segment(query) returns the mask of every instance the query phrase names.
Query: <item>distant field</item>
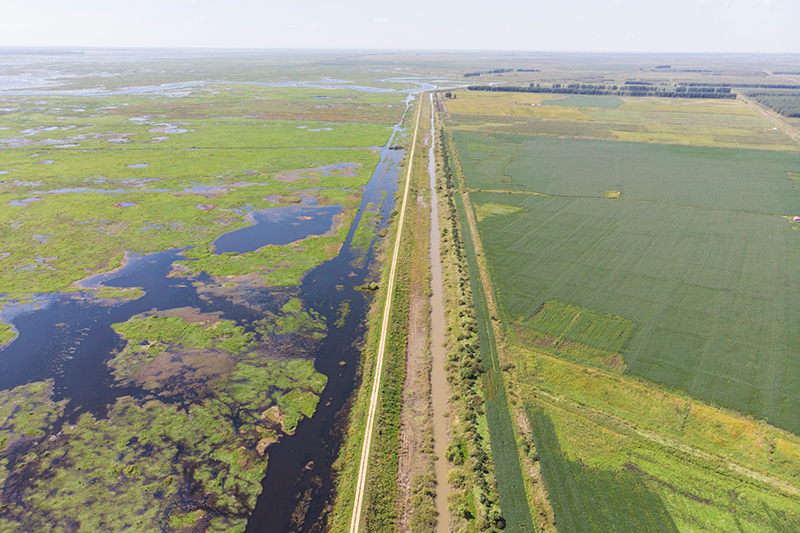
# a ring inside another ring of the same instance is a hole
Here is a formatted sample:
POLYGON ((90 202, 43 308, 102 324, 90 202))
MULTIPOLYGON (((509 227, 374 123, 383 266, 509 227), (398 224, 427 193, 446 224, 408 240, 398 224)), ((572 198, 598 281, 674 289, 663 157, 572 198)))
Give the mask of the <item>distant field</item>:
POLYGON ((672 144, 777 150, 799 150, 800 145, 774 127, 772 123, 760 116, 740 101, 654 98, 622 98, 602 96, 572 96, 544 94, 471 92, 462 91, 457 93, 457 98, 446 101, 452 126, 457 130, 515 134, 559 136, 672 144))
POLYGON ((800 154, 738 150, 596 141, 579 139, 457 133, 453 135, 457 142, 468 186, 481 189, 536 192, 553 195, 603 197, 606 190, 621 191, 623 199, 633 199, 672 204, 687 205, 786 215, 800 214, 800 192, 789 178, 788 172, 800 172, 800 154))

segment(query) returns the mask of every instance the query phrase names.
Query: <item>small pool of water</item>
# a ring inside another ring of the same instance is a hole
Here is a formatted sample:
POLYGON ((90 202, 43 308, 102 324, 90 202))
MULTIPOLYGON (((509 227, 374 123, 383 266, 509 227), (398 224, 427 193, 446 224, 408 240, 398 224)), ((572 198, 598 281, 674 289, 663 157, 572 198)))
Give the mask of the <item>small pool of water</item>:
POLYGON ((21 200, 13 200, 9 202, 9 205, 14 206, 25 206, 35 202, 42 201, 42 197, 30 197, 32 198, 28 198, 21 200))
POLYGON ((138 164, 133 164, 125 165, 129 168, 143 168, 149 166, 149 164, 145 163, 136 163, 138 164))
POLYGON ((312 206, 293 205, 282 207, 250 212, 247 217, 254 225, 239 229, 223 235, 213 243, 217 254, 236 251, 240 253, 251 252, 268 245, 285 245, 311 236, 322 235, 333 229, 334 217, 342 212, 342 206, 312 206))

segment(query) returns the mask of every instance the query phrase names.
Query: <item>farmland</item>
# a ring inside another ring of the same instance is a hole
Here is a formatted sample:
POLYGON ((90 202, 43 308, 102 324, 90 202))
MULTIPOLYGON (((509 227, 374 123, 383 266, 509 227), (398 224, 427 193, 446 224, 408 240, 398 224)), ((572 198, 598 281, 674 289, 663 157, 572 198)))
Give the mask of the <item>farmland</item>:
POLYGON ((457 99, 447 100, 447 109, 453 127, 463 131, 480 131, 490 133, 501 133, 671 144, 778 150, 796 150, 799 146, 742 102, 735 100, 678 100, 674 99, 595 96, 574 96, 510 93, 459 92, 457 99))
MULTIPOLYGON (((793 431, 800 430, 793 413, 799 406, 791 376, 798 375, 794 353, 798 345, 795 325, 800 318, 791 302, 800 296, 800 285, 791 267, 800 260, 800 234, 785 216, 800 210, 800 196, 784 172, 800 164, 800 158, 790 154, 748 167, 734 159, 716 166, 717 174, 705 172, 703 181, 693 180, 716 154, 672 153, 676 164, 663 163, 675 179, 658 179, 656 170, 640 173, 635 161, 614 175, 600 163, 601 172, 589 166, 592 151, 573 146, 582 156, 571 159, 570 172, 557 161, 543 169, 534 162, 534 155, 546 152, 533 143, 525 162, 508 164, 506 173, 527 176, 502 186, 510 188, 523 184, 553 197, 523 194, 476 192, 470 196, 475 205, 502 204, 523 208, 511 214, 486 216, 478 227, 494 236, 484 244, 493 277, 499 280, 496 290, 506 322, 537 330, 536 313, 550 300, 573 302, 585 308, 634 321, 638 330, 625 353, 627 371, 689 392, 698 397, 760 417, 793 431), (599 196, 609 189, 622 190, 623 200, 609 200, 599 196), (699 160, 698 168, 681 168, 681 160, 699 160), (737 181, 735 171, 724 172, 728 164, 744 170, 737 181), (756 353, 760 354, 757 367, 747 363, 756 353), (524 167, 534 171, 527 175, 518 170, 524 167)), ((611 158, 617 150, 635 149, 622 143, 607 147, 611 158)), ((461 143, 467 161, 481 153, 461 143)), ((619 350, 602 342, 588 342, 594 348, 619 350)), ((469 175, 466 182, 480 186, 491 185, 469 175)), ((648 157, 646 145, 641 161, 658 161, 648 157)))
MULTIPOLYGON (((796 413, 800 407, 796 378, 800 373, 799 299, 800 225, 792 219, 800 212, 800 195, 793 177, 800 166, 800 145, 740 101, 457 91, 444 103, 445 143, 467 207, 461 218, 473 220, 475 249, 465 245, 488 275, 471 268, 470 275, 481 277, 489 299, 481 347, 495 335, 499 362, 486 379, 501 375, 514 425, 528 506, 537 529, 545 531, 730 531, 793 531, 800 525, 800 467, 794 457, 800 443, 796 413)), ((497 478, 501 501, 515 477, 500 468, 497 478)), ((492 441, 495 460, 504 465, 509 459, 498 454, 492 441)), ((507 506, 503 511, 506 518, 518 513, 507 506)), ((500 432, 491 431, 492 439, 506 440, 500 432)))

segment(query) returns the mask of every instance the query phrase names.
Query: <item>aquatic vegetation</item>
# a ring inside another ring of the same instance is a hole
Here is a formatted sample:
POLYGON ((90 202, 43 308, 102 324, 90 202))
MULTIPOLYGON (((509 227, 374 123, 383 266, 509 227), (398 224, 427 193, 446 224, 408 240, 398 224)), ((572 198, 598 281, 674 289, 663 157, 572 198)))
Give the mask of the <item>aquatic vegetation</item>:
POLYGON ((139 288, 127 288, 105 287, 95 292, 95 297, 100 298, 118 298, 135 299, 139 298, 145 294, 145 292, 139 288))
POLYGON ((16 338, 17 334, 11 326, 7 324, 0 322, 0 347, 16 338))
POLYGON ((124 323, 113 325, 114 329, 129 341, 124 349, 108 362, 117 380, 129 379, 146 364, 155 360, 160 354, 192 350, 202 350, 212 348, 231 353, 236 353, 246 348, 252 339, 253 333, 244 333, 244 327, 236 326, 233 320, 223 320, 212 323, 191 323, 180 317, 168 316, 161 317, 157 316, 143 317, 137 316, 124 323))
POLYGON ((304 311, 302 301, 297 298, 290 298, 288 302, 282 306, 280 314, 267 312, 268 318, 262 321, 261 332, 272 335, 278 335, 293 334, 318 340, 324 337, 327 332, 327 327, 323 318, 313 310, 304 311))
POLYGON ((215 255, 210 247, 200 247, 184 251, 187 261, 176 261, 175 266, 192 275, 197 275, 203 272, 216 277, 230 277, 234 279, 238 276, 257 275, 264 286, 280 286, 299 285, 303 275, 312 268, 334 257, 339 252, 347 226, 341 225, 336 235, 315 237, 308 238, 299 243, 280 246, 267 246, 253 252, 237 254, 233 252, 215 255))
MULTIPOLYGON (((6 110, 0 119, 0 219, 10 230, 0 247, 0 292, 14 303, 41 292, 77 293, 65 299, 120 313, 113 328, 125 342, 119 352, 98 355, 93 364, 112 370, 101 402, 53 401, 53 393, 70 395, 67 379, 33 383, 0 393, 0 415, 8 414, 0 432, 0 530, 243 531, 261 488, 271 444, 313 415, 328 378, 317 372, 307 353, 327 335, 328 322, 291 288, 280 292, 260 288, 298 286, 306 272, 339 254, 379 158, 377 146, 383 146, 404 108, 402 94, 374 94, 348 89, 296 88, 214 84, 181 89, 181 99, 165 91, 135 95, 54 97, 46 95, 4 98, 6 110), (214 244, 221 236, 253 223, 254 213, 295 204, 340 210, 326 234, 252 252, 219 254, 214 244), (171 275, 196 279, 167 281, 173 287, 196 289, 200 300, 175 305, 198 306, 165 310, 162 304, 122 322, 150 305, 151 286, 136 280, 130 289, 75 282, 122 267, 127 255, 145 257, 122 272, 136 277, 150 260, 147 254, 183 250, 185 260, 174 263, 171 275), (225 301, 265 312, 261 321, 234 310, 223 320, 212 304, 225 301)), ((367 212, 354 244, 367 255, 380 215, 367 212)), ((160 78, 155 71, 120 86, 129 87, 160 78)), ((0 346, 16 334, 12 326, 1 325, 0 346)), ((90 364, 65 351, 67 365, 90 364)), ((113 86, 120 79, 102 79, 113 86)))
POLYGON ((53 379, 45 381, 29 383, 10 390, 0 391, 0 448, 0 456, 10 449, 23 442, 43 437, 47 428, 63 413, 64 402, 53 402, 51 398, 53 386, 53 379))
POLYGON ((52 381, 35 383, 4 392, 0 404, 0 413, 9 415, 7 423, 0 428, 6 447, 23 439, 29 446, 17 445, 17 452, 2 464, 3 498, 7 510, 0 519, 0 528, 42 530, 55 527, 93 531, 128 527, 138 530, 159 530, 165 523, 174 528, 190 519, 203 523, 206 531, 224 531, 243 527, 261 489, 260 483, 267 465, 262 440, 273 439, 277 431, 293 432, 300 418, 312 415, 327 379, 314 371, 310 360, 273 361, 239 363, 222 384, 219 396, 185 408, 158 400, 143 401, 128 397, 119 398, 110 408, 106 418, 98 418, 90 413, 81 414, 74 425, 65 424, 54 438, 30 444, 31 437, 40 438, 55 431, 51 426, 64 407, 51 401, 52 381), (263 413, 270 409, 277 412, 278 425, 263 413), (30 417, 10 416, 20 409, 35 414, 30 417))
POLYGON ((346 318, 350 314, 351 306, 350 308, 351 301, 345 300, 340 303, 338 310, 338 317, 335 323, 336 328, 340 328, 344 326, 346 318))

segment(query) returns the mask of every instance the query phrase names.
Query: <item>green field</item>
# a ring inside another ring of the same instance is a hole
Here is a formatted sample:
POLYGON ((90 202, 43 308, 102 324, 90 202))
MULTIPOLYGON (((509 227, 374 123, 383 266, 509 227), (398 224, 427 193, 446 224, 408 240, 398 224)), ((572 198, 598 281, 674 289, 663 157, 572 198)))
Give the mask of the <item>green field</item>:
MULTIPOLYGON (((486 217, 479 225, 504 320, 526 326, 547 301, 557 300, 628 320, 638 328, 623 356, 628 372, 686 391, 705 400, 752 414, 795 432, 800 431, 796 413, 800 406, 797 378, 800 373, 800 336, 797 329, 800 312, 794 304, 800 297, 800 281, 794 274, 800 258, 800 233, 783 217, 629 201, 586 198, 548 198, 518 194, 472 193, 474 203, 503 201, 524 208, 515 214, 486 217)), ((613 351, 623 348, 589 338, 573 337, 577 341, 613 351)))
POLYGON ((543 411, 527 406, 527 413, 544 479, 559 529, 563 531, 632 532, 678 532, 677 528, 659 495, 645 484, 639 476, 629 471, 617 472, 588 467, 578 462, 568 460, 562 453, 552 421, 543 411))
MULTIPOLYGON (((505 343, 500 350, 511 412, 517 417, 518 445, 531 512, 545 531, 794 531, 800 511, 796 446, 799 430, 800 312, 795 304, 800 298, 800 224, 791 219, 800 209, 800 193, 793 178, 800 167, 798 152, 724 148, 725 142, 695 142, 702 146, 687 146, 693 126, 722 119, 745 135, 744 121, 755 119, 728 101, 725 109, 694 103, 628 99, 620 107, 571 108, 588 116, 638 116, 652 130, 667 127, 666 113, 692 126, 674 124, 682 143, 604 141, 604 135, 582 135, 574 128, 602 129, 602 124, 566 116, 523 122, 543 127, 524 129, 518 111, 501 112, 503 106, 515 107, 507 94, 485 106, 496 115, 481 114, 478 103, 468 99, 455 105, 474 106, 474 115, 456 113, 448 100, 453 138, 478 230, 499 314, 495 324, 505 343), (514 130, 496 127, 501 121, 528 135, 492 134, 514 130), (520 422, 521 403, 530 406, 525 422, 520 422), (543 481, 548 504, 536 496, 543 481)), ((757 148, 755 135, 741 144, 757 148)))
POLYGON ((605 191, 621 191, 623 198, 670 204, 782 215, 800 214, 800 193, 790 178, 790 172, 800 172, 800 154, 789 152, 775 152, 694 147, 528 136, 458 133, 454 134, 463 163, 468 186, 477 189, 533 192, 559 196, 604 198, 605 191))

